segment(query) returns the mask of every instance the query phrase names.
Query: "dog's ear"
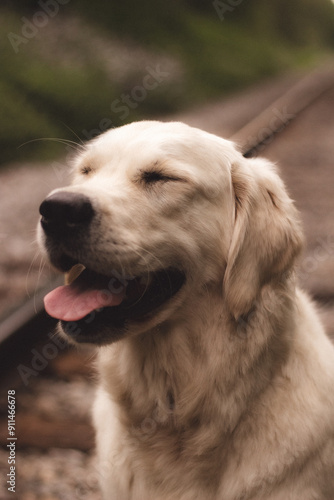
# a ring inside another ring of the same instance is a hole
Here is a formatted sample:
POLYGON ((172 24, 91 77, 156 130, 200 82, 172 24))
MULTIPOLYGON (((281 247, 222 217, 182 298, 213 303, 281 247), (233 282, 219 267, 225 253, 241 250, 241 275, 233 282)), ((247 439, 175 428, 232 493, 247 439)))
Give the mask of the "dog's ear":
POLYGON ((248 160, 243 159, 232 165, 232 183, 235 195, 235 224, 228 256, 227 265, 224 280, 225 299, 232 315, 236 319, 248 314, 254 306, 263 286, 271 281, 283 279, 285 274, 290 270, 302 246, 302 235, 296 210, 272 164, 262 159, 248 160))

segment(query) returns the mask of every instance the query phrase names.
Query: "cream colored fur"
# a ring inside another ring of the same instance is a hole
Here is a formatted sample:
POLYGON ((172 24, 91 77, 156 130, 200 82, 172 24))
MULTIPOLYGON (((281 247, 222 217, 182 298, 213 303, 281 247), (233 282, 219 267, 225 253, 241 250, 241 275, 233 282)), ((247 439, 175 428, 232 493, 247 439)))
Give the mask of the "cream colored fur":
POLYGON ((87 145, 77 160, 75 181, 67 190, 87 194, 100 209, 99 225, 92 230, 95 243, 84 249, 89 259, 97 261, 101 273, 112 267, 136 275, 173 265, 183 268, 187 280, 182 289, 147 322, 135 324, 123 340, 99 349, 98 364, 100 383, 94 409, 94 420, 97 436, 98 468, 105 500, 334 500, 334 349, 323 330, 313 304, 295 284, 294 265, 303 243, 297 212, 272 164, 262 159, 244 159, 231 142, 179 123, 138 122, 107 132, 87 145), (152 165, 178 179, 157 184, 146 190, 138 181, 139 173, 152 165), (88 175, 82 174, 86 167, 92 169, 88 175), (117 241, 117 255, 113 241, 117 241))

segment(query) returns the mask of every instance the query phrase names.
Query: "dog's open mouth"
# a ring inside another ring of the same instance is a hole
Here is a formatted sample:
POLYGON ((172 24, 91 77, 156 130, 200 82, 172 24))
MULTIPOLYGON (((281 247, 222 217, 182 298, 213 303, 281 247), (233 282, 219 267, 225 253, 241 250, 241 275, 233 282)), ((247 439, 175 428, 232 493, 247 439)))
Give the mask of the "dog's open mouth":
POLYGON ((185 282, 185 274, 175 268, 164 269, 141 276, 132 277, 110 277, 99 274, 84 267, 83 270, 71 284, 59 287, 48 294, 44 300, 46 310, 49 315, 60 320, 64 331, 78 342, 93 342, 99 344, 111 342, 121 337, 125 331, 129 322, 142 322, 149 319, 154 312, 177 293, 185 282))

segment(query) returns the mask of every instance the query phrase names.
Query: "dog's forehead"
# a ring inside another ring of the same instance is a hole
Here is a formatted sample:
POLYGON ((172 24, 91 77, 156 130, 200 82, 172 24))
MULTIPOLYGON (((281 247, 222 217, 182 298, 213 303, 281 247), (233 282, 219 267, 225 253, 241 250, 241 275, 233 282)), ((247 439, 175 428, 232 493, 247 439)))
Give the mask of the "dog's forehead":
POLYGON ((94 150, 96 154, 116 155, 121 158, 134 152, 138 155, 146 156, 152 154, 166 153, 170 150, 177 150, 181 154, 182 147, 193 140, 196 129, 194 129, 181 123, 151 122, 137 122, 111 130, 103 134, 95 141, 90 144, 89 148, 94 150))
POLYGON ((230 165, 230 156, 236 153, 230 142, 179 122, 162 122, 146 121, 144 122, 135 122, 106 132, 88 144, 84 153, 80 159, 80 165, 85 164, 91 168, 98 170, 102 168, 110 173, 119 172, 121 170, 129 172, 148 167, 155 164, 161 164, 169 160, 184 171, 192 171, 205 169, 208 174, 208 165, 223 164, 230 165))

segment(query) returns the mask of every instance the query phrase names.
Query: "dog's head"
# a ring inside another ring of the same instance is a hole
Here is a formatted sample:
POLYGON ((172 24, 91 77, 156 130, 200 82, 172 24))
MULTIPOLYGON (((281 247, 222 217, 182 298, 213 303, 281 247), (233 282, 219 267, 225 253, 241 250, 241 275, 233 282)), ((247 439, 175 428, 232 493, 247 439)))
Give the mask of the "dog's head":
POLYGON ((142 332, 170 318, 196 292, 212 283, 223 283, 225 298, 232 316, 236 318, 250 310, 262 286, 286 272, 291 266, 300 246, 300 234, 293 206, 273 168, 262 160, 245 160, 230 142, 180 123, 136 122, 107 132, 87 144, 76 160, 73 182, 70 187, 53 191, 41 205, 40 242, 52 264, 69 275, 70 284, 53 291, 46 299, 46 310, 61 321, 62 330, 78 342, 109 343, 129 334, 142 332))

